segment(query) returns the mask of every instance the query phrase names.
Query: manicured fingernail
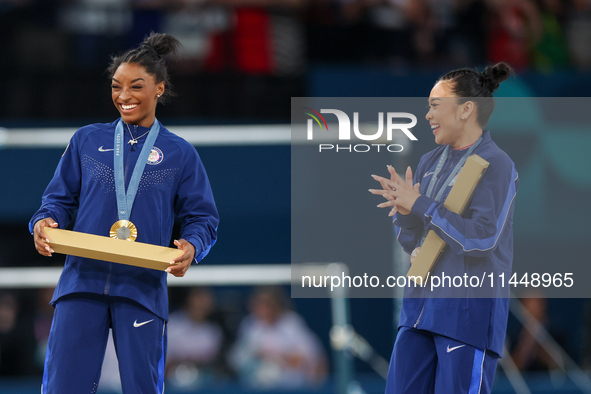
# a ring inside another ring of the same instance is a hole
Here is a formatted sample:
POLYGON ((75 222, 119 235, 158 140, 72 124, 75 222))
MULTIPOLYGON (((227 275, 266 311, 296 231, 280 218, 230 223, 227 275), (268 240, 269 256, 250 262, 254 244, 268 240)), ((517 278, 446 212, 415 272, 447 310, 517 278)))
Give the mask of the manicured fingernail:
POLYGON ((44 240, 49 243, 51 241, 47 238, 44 240))
POLYGON ((49 253, 51 250, 49 246, 45 246, 45 248, 49 253))
POLYGON ((171 273, 171 268, 167 268, 165 271, 168 273, 171 273))
POLYGON ((168 264, 172 265, 176 263, 175 261, 170 261, 170 263, 168 264))
POLYGON ((54 251, 55 250, 51 249, 51 253, 54 253, 54 251))

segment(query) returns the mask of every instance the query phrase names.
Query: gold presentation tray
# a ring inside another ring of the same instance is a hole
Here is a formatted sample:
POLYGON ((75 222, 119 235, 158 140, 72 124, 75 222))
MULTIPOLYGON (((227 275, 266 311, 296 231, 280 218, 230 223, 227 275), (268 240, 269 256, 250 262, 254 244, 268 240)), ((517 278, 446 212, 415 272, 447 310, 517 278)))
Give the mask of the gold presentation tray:
MULTIPOLYGON (((451 211, 462 215, 468 204, 473 194, 475 189, 484 173, 489 166, 489 162, 474 154, 467 159, 459 174, 455 183, 447 197, 444 203, 444 207, 451 211)), ((407 273, 407 277, 417 282, 417 278, 422 278, 422 284, 426 284, 427 275, 432 270, 447 244, 432 230, 430 230, 418 253, 414 262, 407 273)))
POLYGON ((164 271, 171 266, 169 262, 183 254, 182 250, 143 243, 124 240, 72 231, 47 227, 43 230, 49 239, 49 245, 55 252, 64 254, 147 268, 164 271))

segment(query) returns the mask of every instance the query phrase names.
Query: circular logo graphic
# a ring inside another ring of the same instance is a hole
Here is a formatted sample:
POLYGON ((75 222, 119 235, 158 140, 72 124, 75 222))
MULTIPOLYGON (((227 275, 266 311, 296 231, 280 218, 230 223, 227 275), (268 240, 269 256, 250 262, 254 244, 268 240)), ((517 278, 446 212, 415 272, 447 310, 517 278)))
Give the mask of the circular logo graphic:
POLYGON ((154 146, 148 158, 147 163, 147 164, 152 165, 156 165, 161 163, 163 159, 163 152, 158 148, 154 146))

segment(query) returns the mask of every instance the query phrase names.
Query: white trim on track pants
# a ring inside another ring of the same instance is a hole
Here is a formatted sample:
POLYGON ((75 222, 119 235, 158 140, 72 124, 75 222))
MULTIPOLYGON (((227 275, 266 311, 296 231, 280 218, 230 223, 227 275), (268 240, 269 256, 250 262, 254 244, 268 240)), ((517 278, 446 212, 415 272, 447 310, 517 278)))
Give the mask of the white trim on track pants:
POLYGON ((401 327, 398 333, 391 358, 385 394, 490 394, 498 360, 498 355, 490 350, 480 349, 444 336, 421 330, 405 327, 401 327))

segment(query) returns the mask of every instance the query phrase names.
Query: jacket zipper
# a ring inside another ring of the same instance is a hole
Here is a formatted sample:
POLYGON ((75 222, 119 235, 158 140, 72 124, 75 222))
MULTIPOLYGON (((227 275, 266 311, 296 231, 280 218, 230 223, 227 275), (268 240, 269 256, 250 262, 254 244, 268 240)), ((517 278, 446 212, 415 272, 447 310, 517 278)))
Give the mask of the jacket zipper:
POLYGON ((423 303, 420 314, 419 315, 413 326, 413 328, 417 328, 417 327, 419 323, 421 318, 424 311, 425 306, 425 302, 423 299, 423 303))
POLYGON ((110 287, 110 282, 112 267, 113 263, 109 263, 109 271, 106 282, 105 286, 104 291, 103 290, 104 295, 109 295, 110 287))

